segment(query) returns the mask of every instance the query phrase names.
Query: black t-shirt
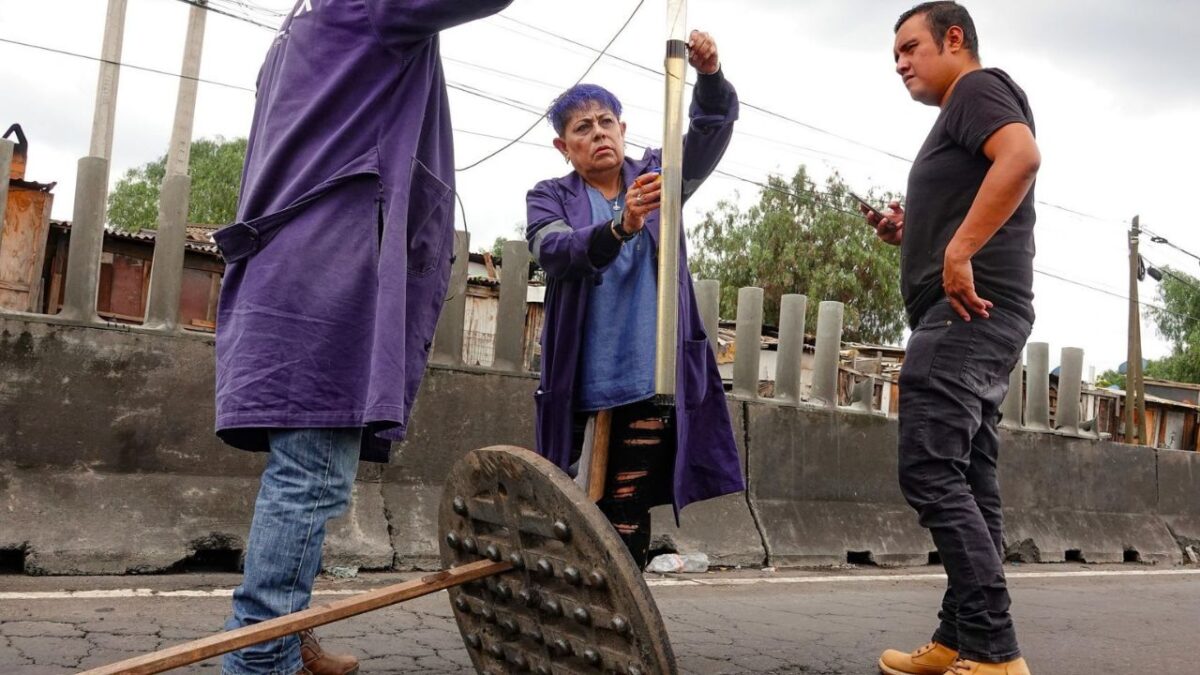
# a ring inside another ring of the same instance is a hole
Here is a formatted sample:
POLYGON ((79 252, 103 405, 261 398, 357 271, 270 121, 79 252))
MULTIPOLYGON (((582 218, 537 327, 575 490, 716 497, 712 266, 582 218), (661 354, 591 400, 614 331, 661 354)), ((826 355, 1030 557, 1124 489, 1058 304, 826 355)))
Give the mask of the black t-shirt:
MULTIPOLYGON (((942 278, 945 249, 964 220, 992 163, 982 152, 983 145, 992 134, 1010 123, 1024 123, 1034 131, 1034 120, 1025 94, 1004 71, 988 68, 967 73, 958 82, 921 149, 910 171, 902 246, 901 285, 910 324, 914 328, 926 310, 944 297, 942 278)), ((999 308, 1015 312, 1032 323, 1034 319, 1032 286, 1035 224, 1034 191, 1032 187, 1013 215, 972 259, 976 293, 999 308)))

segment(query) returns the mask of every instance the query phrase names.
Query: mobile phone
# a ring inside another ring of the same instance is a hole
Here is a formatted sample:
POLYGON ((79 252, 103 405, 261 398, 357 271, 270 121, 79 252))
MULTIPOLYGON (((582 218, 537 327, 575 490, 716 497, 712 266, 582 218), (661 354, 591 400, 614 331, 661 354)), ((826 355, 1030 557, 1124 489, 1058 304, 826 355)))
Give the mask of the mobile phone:
POLYGON ((881 218, 887 218, 883 211, 877 208, 859 196, 852 192, 848 192, 849 195, 870 212, 877 214, 881 218))

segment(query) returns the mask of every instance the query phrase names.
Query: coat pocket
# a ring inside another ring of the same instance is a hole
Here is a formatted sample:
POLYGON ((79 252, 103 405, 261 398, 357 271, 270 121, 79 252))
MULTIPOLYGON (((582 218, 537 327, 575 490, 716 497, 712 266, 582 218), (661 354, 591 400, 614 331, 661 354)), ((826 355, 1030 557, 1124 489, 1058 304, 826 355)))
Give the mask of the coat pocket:
POLYGON ((698 340, 685 340, 683 344, 682 357, 683 361, 682 370, 684 375, 683 390, 683 401, 685 410, 694 410, 700 407, 707 397, 709 386, 707 375, 707 366, 710 355, 710 347, 709 342, 706 338, 698 340))
POLYGON ((444 262, 445 250, 453 237, 453 190, 435 175, 421 162, 414 157, 412 164, 407 220, 407 273, 414 276, 425 276, 444 262))

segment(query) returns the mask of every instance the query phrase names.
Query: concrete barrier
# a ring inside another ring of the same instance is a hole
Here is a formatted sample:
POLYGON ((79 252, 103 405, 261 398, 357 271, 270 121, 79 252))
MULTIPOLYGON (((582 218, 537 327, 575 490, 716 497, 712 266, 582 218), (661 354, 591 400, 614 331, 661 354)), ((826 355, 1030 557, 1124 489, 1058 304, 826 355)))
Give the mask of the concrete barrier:
POLYGON ((849 561, 887 565, 925 565, 934 546, 900 493, 897 480, 896 423, 881 416, 764 404, 749 405, 748 454, 750 500, 763 531, 770 563, 777 565, 839 565, 849 561))
MULTIPOLYGON (((691 505, 681 513, 679 525, 675 522, 673 506, 656 507, 652 512, 652 529, 654 538, 682 553, 701 552, 707 554, 710 564, 718 566, 761 566, 768 561, 760 529, 753 516, 745 493, 736 493, 691 505)), ((745 420, 746 403, 730 400, 729 411, 743 467, 746 467, 745 420)))
MULTIPOLYGON (((71 325, 51 319, 0 318, 0 566, 42 574, 120 574, 199 568, 236 569, 248 528, 264 456, 228 449, 213 436, 212 340, 71 325)), ((731 399, 730 408, 751 491, 689 507, 677 528, 668 507, 654 512, 655 531, 682 551, 704 551, 716 565, 828 565, 858 562, 891 565, 926 564, 934 547, 900 494, 896 477, 896 422, 880 416, 775 402, 731 399)), ((1006 507, 1008 554, 1028 561, 1179 562, 1185 545, 1200 545, 1200 453, 1149 449, 1041 433, 1003 431, 1000 469, 1006 507)), ((325 565, 412 569, 437 567, 436 509, 450 465, 471 449, 497 443, 532 447, 535 375, 433 365, 426 375, 405 443, 396 445, 391 465, 361 464, 351 513, 332 524, 325 551, 325 565)))
POLYGON ((1033 562, 1180 562, 1180 551, 1158 511, 1158 473, 1155 449, 1032 433, 1003 431, 1001 436, 1000 479, 1005 508, 1007 553, 1011 558, 1033 562))
POLYGON ((430 367, 422 383, 406 441, 394 447, 391 463, 382 472, 382 489, 396 565, 402 569, 439 569, 437 511, 443 488, 443 481, 455 462, 472 449, 501 444, 530 448, 534 447, 534 409, 532 396, 537 387, 537 378, 531 375, 505 374, 479 369, 468 370, 430 367))
POLYGON ((1158 511, 1180 547, 1192 547, 1200 553, 1200 453, 1174 450, 1165 450, 1157 452, 1158 470, 1158 511))

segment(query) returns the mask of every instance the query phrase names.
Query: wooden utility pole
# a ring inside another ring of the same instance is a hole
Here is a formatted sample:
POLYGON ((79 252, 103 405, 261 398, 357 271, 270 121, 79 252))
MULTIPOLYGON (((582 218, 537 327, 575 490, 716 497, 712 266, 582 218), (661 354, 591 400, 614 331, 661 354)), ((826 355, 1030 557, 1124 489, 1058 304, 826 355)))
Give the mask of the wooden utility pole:
POLYGON ((1128 346, 1126 374, 1125 421, 1125 442, 1145 445, 1147 441, 1144 385, 1142 370, 1142 357, 1140 327, 1140 304, 1138 290, 1140 259, 1139 250, 1139 241, 1140 231, 1139 216, 1134 216, 1129 236, 1130 260, 1128 346))

